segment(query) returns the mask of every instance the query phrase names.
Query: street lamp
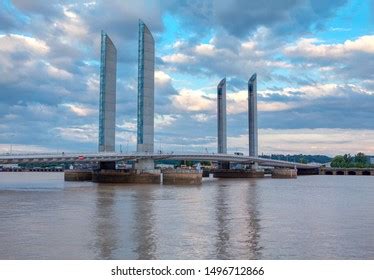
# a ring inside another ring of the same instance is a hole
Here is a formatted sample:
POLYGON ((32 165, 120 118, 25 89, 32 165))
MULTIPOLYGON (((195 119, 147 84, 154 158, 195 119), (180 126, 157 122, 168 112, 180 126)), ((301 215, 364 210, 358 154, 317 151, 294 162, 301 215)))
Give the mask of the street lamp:
POLYGON ((10 136, 10 155, 12 155, 12 149, 13 141, 12 141, 14 136, 16 135, 12 134, 10 136))

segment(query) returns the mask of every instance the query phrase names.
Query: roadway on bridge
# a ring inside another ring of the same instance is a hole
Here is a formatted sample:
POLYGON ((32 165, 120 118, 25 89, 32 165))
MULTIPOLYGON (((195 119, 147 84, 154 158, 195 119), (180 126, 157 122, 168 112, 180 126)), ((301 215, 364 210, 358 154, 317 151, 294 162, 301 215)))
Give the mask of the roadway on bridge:
POLYGON ((0 156, 0 164, 40 163, 50 163, 73 162, 94 162, 117 161, 123 161, 145 159, 163 160, 167 159, 176 160, 214 161, 224 161, 242 163, 257 163, 262 166, 281 167, 288 168, 309 169, 318 168, 320 165, 313 165, 276 160, 258 157, 251 157, 242 155, 228 154, 204 153, 131 153, 127 154, 121 153, 85 153, 76 154, 61 153, 57 154, 40 154, 6 155, 0 156))

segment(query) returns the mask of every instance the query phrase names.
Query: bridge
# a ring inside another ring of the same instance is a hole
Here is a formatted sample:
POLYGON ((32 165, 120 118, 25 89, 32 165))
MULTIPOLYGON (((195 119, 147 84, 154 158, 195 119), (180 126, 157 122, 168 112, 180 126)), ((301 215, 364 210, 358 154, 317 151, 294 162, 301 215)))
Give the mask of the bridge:
POLYGON ((177 160, 200 161, 214 161, 244 163, 250 164, 257 163, 262 166, 285 168, 308 169, 314 169, 319 168, 319 165, 312 165, 264 158, 230 154, 204 153, 125 153, 112 153, 102 152, 100 153, 87 153, 81 154, 73 153, 39 154, 4 155, 0 155, 0 164, 11 164, 34 163, 51 163, 74 162, 106 162, 129 161, 144 160, 148 159, 157 160, 177 160))
POLYGON ((325 167, 321 167, 320 170, 319 174, 322 175, 363 175, 370 176, 370 175, 374 176, 374 168, 339 168, 325 167))

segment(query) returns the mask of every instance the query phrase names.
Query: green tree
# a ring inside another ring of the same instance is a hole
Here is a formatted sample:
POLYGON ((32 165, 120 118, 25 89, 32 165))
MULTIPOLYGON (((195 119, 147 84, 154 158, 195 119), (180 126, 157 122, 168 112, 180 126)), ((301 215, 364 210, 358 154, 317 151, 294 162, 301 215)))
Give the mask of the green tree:
POLYGON ((339 155, 338 155, 334 157, 331 162, 331 167, 338 168, 346 167, 344 166, 345 164, 345 158, 343 156, 339 155))
POLYGON ((360 152, 354 158, 354 163, 355 167, 360 168, 365 168, 370 167, 369 159, 368 158, 365 154, 360 152))
POLYGON ((349 154, 346 154, 343 156, 344 160, 344 165, 341 167, 347 167, 345 168, 353 167, 354 163, 354 158, 351 158, 353 157, 349 154))
POLYGON ((360 168, 365 168, 370 167, 369 159, 368 158, 365 154, 360 152, 353 157, 349 154, 345 154, 344 156, 338 155, 334 157, 331 163, 331 167, 340 168, 355 168, 353 167, 360 168))

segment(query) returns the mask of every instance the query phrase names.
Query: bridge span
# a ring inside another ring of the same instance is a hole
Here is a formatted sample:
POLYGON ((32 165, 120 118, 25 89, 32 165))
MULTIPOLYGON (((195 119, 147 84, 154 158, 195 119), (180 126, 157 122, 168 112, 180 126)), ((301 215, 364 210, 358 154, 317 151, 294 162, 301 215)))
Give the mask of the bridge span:
POLYGON ((204 153, 125 153, 105 153, 73 153, 39 154, 5 155, 0 155, 0 164, 11 164, 34 163, 50 163, 73 162, 106 162, 136 160, 142 160, 146 159, 161 160, 169 159, 174 160, 179 160, 214 161, 222 161, 242 163, 257 163, 262 166, 286 168, 309 169, 314 169, 319 168, 319 165, 312 165, 264 158, 230 154, 204 153))

